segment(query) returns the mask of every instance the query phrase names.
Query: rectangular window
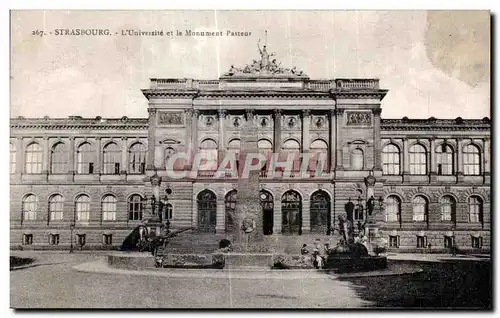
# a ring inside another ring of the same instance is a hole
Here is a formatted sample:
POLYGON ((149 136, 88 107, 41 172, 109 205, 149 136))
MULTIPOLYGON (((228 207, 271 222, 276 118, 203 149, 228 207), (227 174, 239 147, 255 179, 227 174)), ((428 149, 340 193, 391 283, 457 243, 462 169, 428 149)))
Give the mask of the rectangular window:
POLYGON ((49 239, 49 244, 52 245, 59 245, 59 234, 50 234, 49 239))
POLYGON ((363 212, 363 207, 361 206, 357 206, 354 210, 354 220, 357 221, 363 221, 364 217, 363 212))
POLYGON ((112 234, 103 234, 103 244, 106 245, 112 245, 112 234))
POLYGON ((447 248, 452 248, 453 246, 453 237, 451 236, 444 236, 444 247, 447 248))
POLYGON ((78 245, 82 246, 86 244, 86 234, 77 234, 77 237, 78 245))
POLYGON ((483 241, 482 243, 482 237, 476 237, 472 236, 472 248, 482 248, 483 241))
POLYGON ((394 248, 399 248, 399 240, 400 240, 399 236, 389 236, 389 247, 394 248))
POLYGON ((114 166, 114 174, 117 175, 115 174, 120 174, 120 163, 115 163, 114 166))
POLYGON ((33 243, 33 235, 31 234, 23 234, 23 245, 32 245, 33 243))
POLYGON ((426 248, 427 246, 427 237, 425 236, 417 236, 417 248, 426 248))

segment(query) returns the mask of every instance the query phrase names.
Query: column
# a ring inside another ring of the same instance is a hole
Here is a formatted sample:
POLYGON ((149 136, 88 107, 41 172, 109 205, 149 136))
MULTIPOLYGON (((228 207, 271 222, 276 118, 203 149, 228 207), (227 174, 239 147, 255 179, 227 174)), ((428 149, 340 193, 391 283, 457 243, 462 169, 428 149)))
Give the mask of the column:
POLYGON ((336 134, 337 138, 336 147, 336 170, 343 170, 342 149, 342 124, 344 109, 337 108, 335 113, 336 115, 336 119, 337 123, 336 128, 336 134))
POLYGON ((74 176, 76 171, 75 164, 75 155, 76 157, 75 150, 75 138, 74 136, 70 136, 69 139, 69 158, 68 175, 68 180, 73 180, 73 176, 74 176))
POLYGON ((151 108, 148 108, 149 119, 148 122, 148 151, 146 161, 146 169, 148 170, 152 170, 154 169, 154 165, 155 143, 155 137, 156 115, 156 110, 151 108))
POLYGON ((49 172, 49 151, 50 153, 49 144, 49 140, 48 136, 44 136, 43 139, 43 153, 42 170, 42 174, 48 174, 49 172))
POLYGON ((310 232, 310 202, 309 198, 304 198, 302 202, 302 234, 309 234, 310 232))
POLYGON ((218 161, 218 168, 224 157, 225 151, 224 127, 224 124, 226 116, 226 110, 222 109, 219 109, 218 112, 219 127, 218 128, 218 161))
POLYGON ((485 179, 483 180, 487 183, 490 183, 491 167, 491 158, 490 143, 490 139, 484 139, 483 142, 484 151, 483 154, 484 170, 483 174, 485 179))
POLYGON ((122 148, 121 165, 120 174, 127 174, 128 169, 127 160, 128 141, 128 138, 126 137, 121 137, 122 143, 122 148))
POLYGON ((335 109, 331 109, 328 114, 329 122, 330 138, 329 142, 330 156, 330 171, 334 171, 336 164, 336 159, 335 161, 336 155, 335 156, 336 148, 336 140, 335 138, 336 124, 335 109))
POLYGON ((408 175, 410 171, 409 164, 409 142, 408 138, 403 138, 403 175, 408 175))
POLYGON ((95 148, 96 154, 94 166, 94 174, 101 174, 101 137, 96 137, 96 143, 95 141, 96 150, 95 148))
POLYGON ((16 174, 22 174, 24 171, 24 150, 22 137, 16 137, 16 174))
POLYGON ((274 113, 274 132, 273 149, 274 153, 278 153, 280 152, 281 140, 281 129, 282 117, 281 110, 275 108, 274 113))
POLYGON ((372 110, 373 111, 374 121, 374 145, 373 149, 374 153, 373 152, 374 162, 374 170, 382 171, 381 156, 382 149, 381 148, 381 140, 380 115, 382 110, 381 108, 377 108, 372 110))
POLYGON ((218 195, 217 197, 216 218, 216 234, 224 234, 225 232, 225 214, 224 216, 225 211, 225 207, 224 196, 222 195, 218 195))
POLYGON ((310 110, 303 110, 302 115, 302 151, 305 153, 309 152, 310 140, 310 110))
POLYGON ((435 150, 436 136, 432 136, 429 138, 430 142, 430 147, 429 151, 430 155, 430 174, 431 176, 435 176, 437 173, 437 163, 435 150))
POLYGON ((198 150, 198 124, 199 110, 195 109, 192 111, 191 128, 191 134, 192 132, 191 138, 191 142, 190 149, 191 159, 189 165, 192 169, 192 162, 196 153, 198 150))
POLYGON ((457 167, 456 172, 457 170, 457 176, 463 176, 464 172, 463 171, 463 154, 462 143, 462 139, 457 139, 457 167))

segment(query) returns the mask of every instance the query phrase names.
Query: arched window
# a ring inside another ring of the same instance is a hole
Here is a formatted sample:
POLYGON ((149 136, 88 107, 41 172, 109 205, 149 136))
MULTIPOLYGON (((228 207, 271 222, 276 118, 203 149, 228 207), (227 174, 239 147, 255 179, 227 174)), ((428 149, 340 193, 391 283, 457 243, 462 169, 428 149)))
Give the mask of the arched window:
POLYGON ((301 199, 301 195, 291 189, 283 194, 281 202, 282 216, 282 234, 302 234, 302 220, 301 199))
POLYGON ((426 222, 428 219, 428 203, 426 199, 422 196, 416 196, 413 200, 412 205, 413 203, 413 221, 422 222, 426 222))
POLYGON ((80 145, 77 150, 77 174, 94 174, 94 165, 96 153, 91 144, 87 142, 80 145))
POLYGON ((436 151, 437 173, 439 175, 452 175, 454 172, 454 156, 452 148, 444 143, 438 147, 437 147, 436 151))
POLYGON ((328 162, 328 145, 324 140, 317 139, 310 144, 310 151, 311 157, 310 161, 308 165, 309 171, 313 171, 317 172, 322 171, 328 171, 329 167, 328 162))
POLYGON ((400 175, 400 153, 399 149, 396 145, 392 144, 387 144, 383 149, 382 154, 383 170, 383 174, 388 175, 400 175))
POLYGON ((401 202, 399 198, 396 196, 392 195, 387 197, 385 204, 386 215, 387 217, 387 222, 398 222, 402 219, 400 219, 401 215, 401 202))
POLYGON ((225 204, 225 229, 226 233, 232 233, 236 230, 237 226, 236 224, 235 226, 235 217, 237 200, 236 195, 237 195, 237 191, 236 190, 232 190, 226 194, 224 202, 225 204))
POLYGON ((363 170, 364 164, 364 157, 363 150, 359 148, 356 148, 352 150, 350 160, 351 166, 351 170, 363 170))
POLYGON ((116 218, 116 206, 117 200, 115 196, 113 195, 107 195, 102 198, 101 206, 102 208, 102 220, 105 221, 114 221, 116 218))
POLYGON ((204 190, 198 194, 197 198, 198 218, 198 228, 199 232, 206 233, 215 232, 216 221, 216 217, 217 197, 212 191, 208 190, 204 190))
POLYGON ((411 146, 409 150, 409 164, 410 172, 411 174, 420 175, 425 175, 427 172, 427 163, 426 152, 425 148, 421 145, 420 144, 416 144, 412 146, 411 146))
POLYGON ((237 169, 235 170, 239 172, 240 166, 239 156, 241 144, 240 139, 234 139, 230 140, 228 144, 228 152, 235 156, 235 167, 232 167, 230 161, 224 168, 227 170, 237 169))
POLYGON ((217 144, 214 140, 210 139, 206 139, 201 142, 200 147, 200 154, 202 159, 200 165, 199 170, 217 170, 218 165, 217 164, 217 156, 218 150, 217 144))
POLYGON ((479 149, 476 145, 470 144, 463 148, 463 154, 464 174, 467 175, 480 175, 481 171, 480 166, 480 151, 479 149))
POLYGON ((258 141, 258 145, 259 153, 260 153, 264 155, 266 159, 266 161, 262 166, 261 171, 267 171, 271 163, 273 151, 273 145, 269 140, 265 139, 261 139, 258 141))
POLYGON ((472 196, 468 198, 469 214, 469 222, 477 223, 478 222, 483 222, 483 202, 481 198, 477 196, 472 196))
POLYGON ((454 223, 455 218, 455 214, 456 204, 454 198, 450 196, 444 196, 440 198, 441 216, 441 220, 444 221, 453 221, 454 223))
POLYGON ((331 221, 330 214, 330 197, 325 191, 318 190, 311 195, 310 202, 310 229, 311 233, 318 233, 330 235, 330 225, 331 221))
POLYGON ((31 174, 38 174, 42 172, 43 149, 38 143, 34 142, 27 146, 26 150, 25 161, 25 169, 26 173, 31 174))
MULTIPOLYGON (((283 150, 279 157, 279 161, 282 162, 288 162, 289 158, 292 160, 292 171, 296 172, 301 170, 300 169, 300 163, 301 165, 300 151, 301 147, 300 143, 293 139, 289 139, 284 142, 283 146, 283 150)), ((283 170, 285 169, 280 169, 283 170)))
POLYGON ((120 174, 121 151, 117 144, 113 142, 106 144, 103 150, 103 174, 120 174))
POLYGON ((16 172, 16 148, 11 142, 10 145, 10 158, 9 162, 10 172, 11 174, 16 172))
POLYGON ((129 158, 128 163, 129 161, 128 174, 144 174, 145 172, 146 150, 143 144, 139 142, 135 142, 137 143, 132 144, 128 152, 129 158))
POLYGON ((262 207, 263 219, 263 235, 269 235, 273 234, 274 216, 274 199, 271 193, 265 190, 260 190, 260 203, 262 207))
POLYGON ((143 204, 142 200, 143 200, 141 196, 137 194, 134 194, 129 197, 128 202, 128 219, 131 220, 142 220, 143 208, 143 204))
POLYGON ((52 148, 51 153, 51 173, 56 174, 67 173, 68 171, 69 152, 65 144, 61 142, 57 142, 52 148))
POLYGON ((81 194, 83 195, 78 196, 75 202, 76 217, 76 221, 84 222, 89 221, 90 217, 90 199, 87 195, 81 194))
POLYGON ((23 221, 27 221, 36 220, 36 215, 37 211, 38 203, 37 197, 33 194, 30 194, 25 196, 22 202, 23 221))
POLYGON ((64 200, 61 194, 56 194, 52 196, 51 196, 49 200, 49 206, 50 220, 53 221, 59 221, 63 220, 63 214, 64 200))

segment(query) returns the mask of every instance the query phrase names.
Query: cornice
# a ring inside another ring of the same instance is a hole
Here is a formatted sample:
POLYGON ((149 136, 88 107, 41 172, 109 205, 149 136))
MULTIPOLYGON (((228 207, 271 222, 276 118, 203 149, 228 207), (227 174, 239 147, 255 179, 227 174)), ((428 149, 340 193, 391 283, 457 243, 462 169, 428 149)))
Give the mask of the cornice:
POLYGON ((489 118, 477 119, 463 119, 459 117, 455 119, 437 119, 433 117, 426 119, 410 119, 406 118, 400 119, 381 119, 381 130, 391 131, 400 130, 420 130, 418 131, 427 130, 450 131, 478 131, 491 130, 491 123, 489 118))

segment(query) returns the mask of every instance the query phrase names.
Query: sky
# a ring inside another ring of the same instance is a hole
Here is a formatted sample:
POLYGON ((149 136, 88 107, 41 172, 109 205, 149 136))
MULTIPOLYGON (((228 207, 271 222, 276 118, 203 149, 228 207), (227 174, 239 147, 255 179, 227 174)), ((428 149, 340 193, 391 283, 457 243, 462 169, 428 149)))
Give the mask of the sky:
POLYGON ((216 79, 232 66, 241 67, 259 59, 257 43, 268 30, 268 50, 275 53, 282 66, 302 70, 312 79, 347 78, 379 78, 381 88, 390 90, 382 102, 382 118, 427 118, 433 116, 439 118, 482 118, 490 115, 490 29, 488 12, 361 11, 85 11, 11 11, 11 64, 10 85, 11 117, 66 117, 70 115, 88 117, 147 117, 147 100, 140 90, 149 87, 149 78, 183 78, 216 79), (33 30, 43 30, 47 33, 61 28, 108 28, 112 33, 127 29, 148 31, 161 30, 225 31, 229 30, 251 32, 250 37, 178 37, 80 36, 32 35, 33 30))

